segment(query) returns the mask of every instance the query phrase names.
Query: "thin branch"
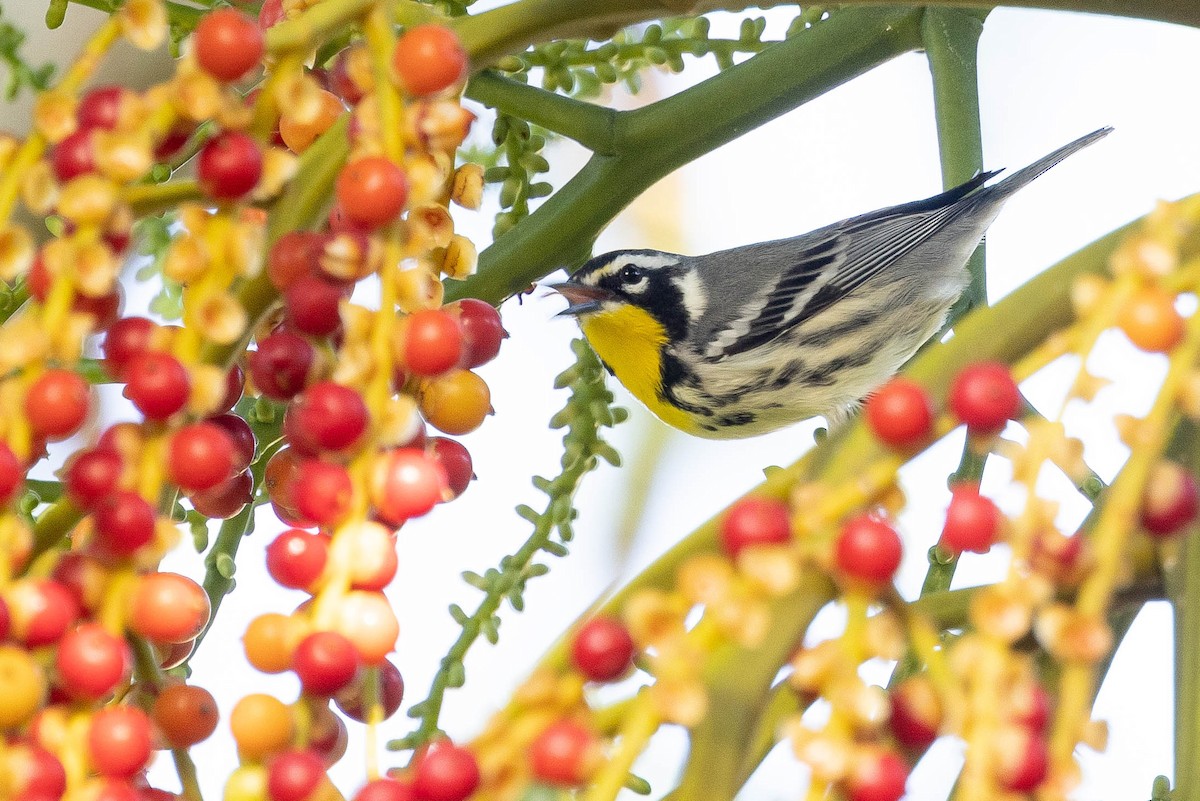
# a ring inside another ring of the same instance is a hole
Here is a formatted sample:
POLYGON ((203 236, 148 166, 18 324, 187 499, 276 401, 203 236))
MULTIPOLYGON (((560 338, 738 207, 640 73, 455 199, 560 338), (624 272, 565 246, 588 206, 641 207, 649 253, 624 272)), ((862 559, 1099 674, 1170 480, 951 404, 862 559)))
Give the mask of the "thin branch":
POLYGON ((494 71, 488 70, 473 76, 466 90, 467 97, 522 119, 575 141, 599 155, 614 155, 614 126, 619 112, 554 93, 508 78, 494 71))

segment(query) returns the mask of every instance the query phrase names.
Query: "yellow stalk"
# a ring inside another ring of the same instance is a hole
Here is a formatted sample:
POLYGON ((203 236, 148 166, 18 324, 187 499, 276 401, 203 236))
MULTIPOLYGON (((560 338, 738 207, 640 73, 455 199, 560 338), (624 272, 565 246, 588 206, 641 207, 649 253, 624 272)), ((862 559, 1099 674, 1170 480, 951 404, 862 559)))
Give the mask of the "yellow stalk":
POLYGON ((661 722, 649 692, 645 689, 639 693, 625 717, 619 733, 619 744, 611 759, 600 767, 586 791, 581 797, 581 801, 613 801, 621 790, 633 764, 645 748, 650 738, 657 730, 661 722))

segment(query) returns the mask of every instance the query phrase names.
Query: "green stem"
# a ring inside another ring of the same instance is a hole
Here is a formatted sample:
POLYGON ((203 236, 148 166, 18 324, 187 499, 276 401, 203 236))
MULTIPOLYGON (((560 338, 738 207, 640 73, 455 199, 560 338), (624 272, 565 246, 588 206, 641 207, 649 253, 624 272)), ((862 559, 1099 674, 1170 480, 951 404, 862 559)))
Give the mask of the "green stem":
MULTIPOLYGON (((135 676, 138 684, 147 687, 156 697, 163 685, 163 674, 153 650, 148 641, 138 636, 126 635, 134 656, 135 676)), ((196 767, 187 749, 175 748, 171 752, 181 784, 182 794, 184 801, 203 801, 196 767)))
MULTIPOLYGON (((1173 800, 1178 801, 1194 801, 1200 797, 1200 539, 1194 527, 1168 546, 1178 546, 1177 556, 1166 572, 1166 586, 1174 617, 1175 706, 1175 767, 1173 800)), ((1195 471, 1200 463, 1200 455, 1193 426, 1185 425, 1183 434, 1173 442, 1172 455, 1195 471)))
POLYGON ((464 282, 447 282, 446 301, 473 296, 496 303, 523 289, 557 268, 586 259, 595 236, 617 213, 657 180, 692 160, 856 76, 919 45, 918 12, 889 9, 860 9, 844 12, 796 36, 767 48, 760 54, 670 98, 634 111, 613 114, 613 155, 595 155, 581 171, 531 215, 481 253, 478 274, 464 282))
POLYGON ((613 155, 613 131, 615 118, 621 112, 581 101, 531 86, 503 76, 495 71, 487 70, 473 76, 464 94, 472 99, 571 139, 599 155, 613 155))
MULTIPOLYGON (((987 11, 932 7, 926 9, 922 19, 921 31, 932 76, 935 111, 944 188, 948 189, 961 184, 980 172, 983 166, 977 66, 978 43, 987 11)), ((951 325, 975 307, 987 304, 984 247, 982 242, 966 264, 971 282, 951 311, 947 325, 951 325)))

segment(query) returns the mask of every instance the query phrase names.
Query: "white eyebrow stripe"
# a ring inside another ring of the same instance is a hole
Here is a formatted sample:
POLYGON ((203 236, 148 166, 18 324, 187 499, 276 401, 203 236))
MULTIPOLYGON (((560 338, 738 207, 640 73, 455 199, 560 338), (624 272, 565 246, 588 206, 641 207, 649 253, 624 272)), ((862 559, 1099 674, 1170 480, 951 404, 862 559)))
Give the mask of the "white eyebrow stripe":
POLYGON ((708 297, 699 275, 695 270, 690 270, 672 278, 672 281, 680 291, 683 304, 688 313, 689 321, 693 322, 699 319, 707 309, 708 297))

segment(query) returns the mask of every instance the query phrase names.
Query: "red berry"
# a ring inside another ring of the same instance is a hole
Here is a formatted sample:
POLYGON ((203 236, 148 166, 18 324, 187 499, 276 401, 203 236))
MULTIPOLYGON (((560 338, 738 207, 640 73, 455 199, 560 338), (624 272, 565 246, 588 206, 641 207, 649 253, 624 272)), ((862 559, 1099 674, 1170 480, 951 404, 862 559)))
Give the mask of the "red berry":
POLYGON ((911 380, 903 377, 896 377, 884 385, 867 399, 865 407, 865 418, 874 435, 888 446, 901 450, 910 450, 926 443, 933 434, 933 411, 930 399, 922 386, 911 380))
POLYGON ((283 234, 271 247, 267 262, 267 274, 275 288, 284 292, 299 276, 314 275, 319 271, 319 261, 327 238, 325 234, 308 231, 291 231, 283 234))
POLYGON ((345 687, 354 679, 359 667, 358 654, 353 644, 345 637, 335 631, 319 631, 305 637, 297 646, 293 656, 292 665, 300 680, 303 691, 311 695, 329 696, 345 687))
POLYGON ((226 131, 209 140, 200 151, 197 161, 197 177, 204 193, 215 200, 235 200, 249 193, 257 184, 261 176, 263 167, 263 156, 258 144, 248 135, 234 131, 226 131))
MULTIPOLYGON (((383 718, 388 719, 397 712, 402 703, 404 695, 404 681, 398 668, 390 661, 384 660, 378 664, 380 685, 378 692, 383 718)), ((364 704, 366 673, 360 672, 353 682, 335 695, 334 700, 337 706, 347 717, 360 722, 367 722, 370 710, 364 704)))
POLYGON ((442 91, 459 82, 465 74, 468 60, 467 54, 456 34, 446 27, 435 24, 424 24, 411 27, 398 39, 392 58, 392 65, 405 91, 413 96, 423 96, 442 91))
POLYGON ((268 462, 265 469, 264 480, 273 509, 282 521, 288 525, 303 528, 315 526, 313 521, 304 517, 299 510, 296 495, 296 482, 303 457, 293 448, 281 448, 268 462))
POLYGON ((467 297, 446 307, 451 314, 457 314, 459 324, 463 331, 464 349, 463 365, 469 369, 473 369, 492 360, 498 353, 503 339, 508 336, 503 327, 499 313, 496 308, 483 301, 467 297))
POLYGON ((129 626, 132 631, 153 642, 164 644, 185 643, 195 638, 207 625, 211 611, 209 599, 203 588, 187 576, 167 572, 146 573, 139 577, 130 602, 129 626))
POLYGON ((327 526, 338 522, 349 512, 353 498, 353 486, 348 471, 340 465, 310 459, 301 463, 295 479, 294 495, 299 513, 320 525, 327 526))
POLYGON ((361 394, 355 390, 330 381, 322 381, 314 384, 304 391, 287 411, 287 415, 294 423, 288 427, 289 439, 293 445, 308 453, 316 453, 322 451, 343 451, 357 443, 366 431, 368 420, 368 410, 361 394))
POLYGON ((455 745, 446 740, 433 742, 421 756, 415 767, 413 785, 418 801, 463 801, 473 793, 479 785, 480 773, 477 761, 469 750, 455 745))
POLYGON ((1020 392, 1007 365, 994 362, 981 362, 966 367, 960 371, 950 388, 949 405, 957 417, 966 424, 970 432, 980 434, 993 434, 1002 430, 1009 420, 1015 419, 1019 411, 1021 402, 1020 392))
POLYGON ((140 708, 121 705, 101 709, 93 715, 88 732, 88 749, 91 761, 97 772, 104 776, 129 779, 140 772, 149 762, 153 746, 152 728, 148 716, 140 708))
POLYGON ((95 448, 82 450, 69 460, 64 478, 64 487, 69 496, 84 509, 90 509, 110 495, 115 489, 122 470, 121 458, 115 452, 95 448))
POLYGON ((312 795, 325 776, 325 766, 319 756, 311 750, 289 750, 278 755, 270 763, 267 776, 267 795, 270 801, 304 801, 312 795))
POLYGON ((316 275, 302 275, 293 280, 284 292, 284 305, 288 324, 297 331, 314 336, 326 336, 335 332, 341 327, 339 308, 340 302, 348 296, 345 286, 330 282, 316 275))
POLYGON ((94 513, 96 545, 104 552, 119 556, 127 556, 153 541, 155 529, 156 517, 153 507, 135 491, 117 490, 100 502, 94 513))
POLYGON ((392 778, 381 778, 369 782, 361 788, 357 794, 353 797, 353 801, 417 801, 416 795, 412 785, 392 778))
POLYGON ((247 468, 226 481, 208 490, 192 493, 189 498, 195 511, 201 515, 210 519, 229 519, 242 510, 253 499, 254 481, 252 474, 247 468))
POLYGON ((24 480, 24 471, 22 465, 10 448, 0 441, 0 505, 7 505, 17 494, 24 480))
POLYGON ((253 431, 247 422, 237 414, 226 413, 209 418, 206 422, 221 429, 229 438, 232 444, 233 462, 235 469, 242 469, 248 467, 253 460, 257 444, 256 438, 253 431))
POLYGON ((239 364, 233 364, 226 376, 226 392, 218 405, 210 414, 221 414, 231 411, 242 397, 245 387, 245 372, 239 364))
POLYGON ((129 364, 125 376, 127 383, 124 394, 148 420, 164 420, 182 409, 186 403, 190 392, 190 379, 186 368, 173 356, 161 352, 148 351, 134 358, 129 364))
POLYGON ((576 668, 590 680, 600 682, 610 682, 624 676, 632 666, 635 650, 634 642, 627 628, 615 618, 600 616, 591 619, 584 623, 575 634, 572 644, 572 660, 576 668))
POLYGON ((94 131, 87 129, 80 129, 71 134, 55 145, 51 153, 51 163, 55 176, 60 183, 65 183, 75 178, 95 171, 94 131))
POLYGON ((561 720, 551 724, 538 735, 529 746, 528 753, 533 776, 541 782, 568 788, 581 786, 586 782, 602 756, 597 736, 588 728, 572 720, 561 720))
POLYGON ((1013 722, 1036 733, 1045 733, 1051 718, 1051 696, 1042 684, 1035 680, 1020 682, 1008 695, 1008 715, 1013 722))
POLYGON ((30 648, 58 642, 78 618, 80 613, 79 605, 70 590, 58 581, 27 579, 16 583, 7 590, 6 600, 10 620, 11 636, 17 641, 30 648))
POLYGON ((899 535, 885 520, 869 515, 858 515, 845 522, 836 543, 836 565, 842 575, 851 580, 871 586, 877 586, 890 582, 900 564, 902 556, 902 545, 899 535))
POLYGON ((289 400, 303 389, 314 366, 316 354, 311 344, 302 337, 289 331, 276 331, 259 342, 257 350, 249 354, 248 364, 251 377, 256 387, 266 396, 276 400, 289 400))
POLYGON ((428 442, 428 446, 433 457, 442 466, 446 473, 450 493, 456 498, 464 492, 474 478, 472 459, 467 449, 457 441, 441 437, 433 437, 428 442))
POLYGON ((220 81, 237 81, 260 63, 264 50, 263 33, 255 22, 234 9, 224 8, 209 13, 202 18, 193 33, 194 49, 198 64, 207 73, 220 81))
POLYGON ((383 156, 364 156, 346 164, 339 174, 336 184, 336 195, 339 207, 353 222, 371 228, 376 228, 395 219, 403 209, 407 200, 408 182, 406 176, 395 163, 383 156))
POLYGON ((106 368, 114 377, 123 378, 128 365, 133 358, 149 350, 154 336, 160 327, 152 321, 143 317, 125 317, 114 322, 107 330, 102 349, 106 368))
POLYGON ((463 354, 463 335, 460 326, 452 315, 440 309, 416 311, 408 316, 404 330, 404 362, 409 371, 418 376, 431 376, 438 375, 458 366, 463 354))
POLYGON ((90 388, 87 381, 72 371, 61 369, 49 369, 40 375, 29 388, 25 400, 25 413, 35 436, 54 441, 69 437, 83 424, 89 410, 90 388))
POLYGON ((846 781, 849 801, 898 801, 904 794, 908 773, 908 766, 896 753, 873 748, 870 752, 857 759, 846 781))
POLYGON ((1000 511, 990 499, 980 495, 978 488, 970 485, 957 485, 952 490, 952 495, 940 541, 943 547, 956 555, 964 552, 987 553, 999 537, 1002 518, 1000 511))
POLYGON ((62 764, 54 754, 34 742, 20 740, 7 744, 6 764, 10 785, 8 789, 15 793, 15 801, 60 801, 66 789, 66 773, 62 764))
POLYGON ((73 697, 88 700, 98 700, 108 695, 131 674, 132 656, 124 639, 111 635, 97 623, 84 623, 66 634, 59 642, 55 658, 56 668, 61 686, 73 697))
POLYGON ((785 544, 791 541, 791 530, 787 505, 780 500, 759 497, 741 499, 731 507, 721 523, 719 536, 723 550, 732 558, 736 558, 747 547, 762 545, 785 544))
POLYGON ((365 95, 365 90, 357 81, 351 67, 351 58, 357 58, 365 55, 365 48, 352 46, 341 51, 335 59, 334 63, 329 73, 330 90, 340 97, 345 102, 351 105, 357 104, 365 95))
POLYGON ((1003 731, 996 739, 995 745, 998 755, 997 773, 1001 786, 1006 790, 1017 793, 1031 793, 1043 782, 1049 771, 1049 761, 1048 744, 1045 737, 1038 733, 1015 728, 1003 731))
POLYGON ((183 426, 171 437, 168 448, 167 467, 171 480, 186 492, 201 491, 213 488, 232 477, 235 466, 235 447, 231 438, 221 426, 208 422, 203 422, 183 426))
POLYGON ((299 529, 289 529, 276 537, 266 549, 266 560, 268 572, 276 582, 285 587, 296 589, 304 589, 310 587, 323 573, 327 561, 328 551, 328 538, 322 535, 309 533, 299 529))
POLYGON ((81 98, 76 111, 76 115, 80 130, 96 128, 110 130, 116 128, 120 118, 121 104, 126 92, 123 87, 115 85, 93 87, 81 98))
POLYGON ((369 487, 371 500, 381 517, 391 523, 398 525, 410 518, 422 516, 443 500, 445 493, 448 489, 448 480, 445 469, 432 457, 422 451, 410 448, 402 448, 385 452, 376 459, 369 487))
POLYGON ((926 678, 919 676, 907 679, 890 691, 891 710, 890 723, 892 732, 898 742, 907 749, 919 753, 924 751, 937 739, 943 718, 942 706, 930 681, 926 678))
POLYGON ((1174 462, 1164 460, 1157 463, 1150 471, 1143 490, 1141 514, 1141 525, 1152 537, 1166 538, 1179 533, 1195 519, 1200 505, 1200 495, 1195 477, 1186 469, 1174 462))

